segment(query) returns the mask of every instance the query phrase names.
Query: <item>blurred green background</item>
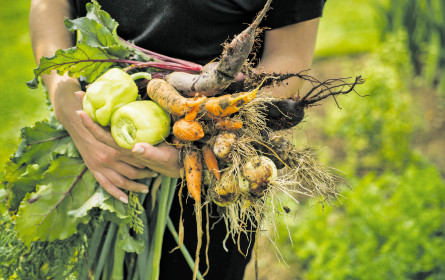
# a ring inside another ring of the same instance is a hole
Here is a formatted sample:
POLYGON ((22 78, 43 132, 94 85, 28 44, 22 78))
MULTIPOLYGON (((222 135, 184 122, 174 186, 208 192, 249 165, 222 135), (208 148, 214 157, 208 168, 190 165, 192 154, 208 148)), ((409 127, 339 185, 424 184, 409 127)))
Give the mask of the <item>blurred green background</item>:
MULTIPOLYGON (((352 94, 338 98, 340 110, 333 99, 327 100, 320 106, 309 109, 305 122, 293 133, 294 141, 301 146, 315 146, 320 148, 319 157, 326 164, 343 172, 349 187, 342 192, 343 198, 335 205, 322 207, 315 201, 308 199, 292 207, 287 227, 283 221, 277 225, 280 237, 275 244, 280 253, 275 254, 274 246, 264 245, 259 259, 260 279, 445 279, 445 20, 445 5, 442 0, 328 0, 321 21, 313 70, 313 75, 320 79, 363 76, 367 82, 358 88, 359 95, 352 94)), ((21 128, 49 116, 44 90, 29 90, 24 83, 32 78, 33 60, 28 30, 28 15, 29 1, 6 1, 0 11, 0 47, 2 55, 0 62, 2 68, 0 98, 0 166, 4 165, 17 146, 21 128)))

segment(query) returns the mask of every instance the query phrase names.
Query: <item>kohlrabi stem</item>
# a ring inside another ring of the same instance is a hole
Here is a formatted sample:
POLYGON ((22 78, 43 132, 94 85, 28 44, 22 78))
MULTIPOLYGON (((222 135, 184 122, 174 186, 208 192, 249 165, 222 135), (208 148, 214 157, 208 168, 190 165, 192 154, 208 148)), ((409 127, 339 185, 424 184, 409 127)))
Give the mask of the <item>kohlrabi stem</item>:
POLYGON ((144 72, 136 72, 138 73, 131 74, 130 77, 134 80, 140 79, 144 79, 151 80, 152 79, 151 74, 144 72))

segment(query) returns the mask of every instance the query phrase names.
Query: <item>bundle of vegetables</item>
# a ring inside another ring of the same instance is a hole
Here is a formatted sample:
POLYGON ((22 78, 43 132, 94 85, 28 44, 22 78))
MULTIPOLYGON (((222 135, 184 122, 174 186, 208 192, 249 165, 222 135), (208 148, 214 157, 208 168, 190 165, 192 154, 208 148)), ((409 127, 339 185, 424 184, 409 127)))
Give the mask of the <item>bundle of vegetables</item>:
MULTIPOLYGON (((146 142, 155 145, 165 140, 179 149, 185 183, 189 193, 194 200, 198 234, 198 242, 194 264, 184 246, 180 247, 194 271, 194 279, 200 275, 198 268, 202 234, 202 206, 211 203, 217 204, 226 223, 228 235, 235 240, 243 233, 258 232, 261 221, 274 215, 282 193, 292 196, 301 193, 326 201, 337 197, 337 188, 342 179, 316 160, 311 150, 295 148, 281 131, 295 126, 302 121, 305 109, 325 98, 355 91, 355 86, 364 82, 359 76, 351 82, 346 79, 333 79, 322 82, 304 73, 271 73, 256 71, 249 66, 248 57, 253 46, 258 25, 271 5, 269 0, 251 25, 227 44, 218 62, 203 66, 148 51, 122 39, 117 34, 118 23, 102 10, 96 1, 87 4, 87 16, 65 22, 68 29, 79 34, 76 47, 57 51, 53 57, 42 58, 29 87, 37 87, 40 75, 56 70, 60 74, 81 78, 89 85, 82 95, 84 110, 101 126, 110 126, 113 137, 120 146, 131 149, 136 142, 146 142), (266 90, 292 77, 297 77, 311 83, 313 87, 307 93, 288 99, 272 98, 266 90), (255 228, 247 228, 247 223, 255 228)), ((65 271, 65 275, 75 275, 76 280, 88 278, 88 271, 97 279, 126 274, 125 279, 157 279, 163 234, 166 226, 176 234, 168 215, 177 181, 164 177, 144 182, 151 185, 153 199, 130 192, 128 206, 102 190, 84 164, 68 134, 56 121, 38 122, 33 128, 24 128, 20 146, 8 164, 5 179, 9 212, 18 239, 31 249, 38 242, 55 242, 79 236, 83 239, 70 261, 80 264, 65 271), (111 251, 115 257, 110 261, 104 261, 111 251), (89 229, 81 231, 81 225, 89 229)), ((22 271, 26 264, 21 263, 12 272, 22 271)), ((180 246, 183 235, 178 234, 177 239, 180 246)), ((184 230, 180 222, 180 234, 184 230)))

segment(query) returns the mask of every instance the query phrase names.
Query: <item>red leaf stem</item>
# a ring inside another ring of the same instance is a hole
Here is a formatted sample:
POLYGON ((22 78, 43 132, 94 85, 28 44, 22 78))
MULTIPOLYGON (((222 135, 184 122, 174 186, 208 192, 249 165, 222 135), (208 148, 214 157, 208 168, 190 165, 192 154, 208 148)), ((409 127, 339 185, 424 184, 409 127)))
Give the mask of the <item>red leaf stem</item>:
POLYGON ((129 42, 124 39, 119 37, 119 39, 128 45, 147 54, 156 59, 158 59, 164 61, 168 61, 172 62, 189 67, 189 69, 194 71, 196 72, 200 72, 202 68, 202 65, 188 61, 180 59, 174 58, 154 52, 140 47, 129 42))

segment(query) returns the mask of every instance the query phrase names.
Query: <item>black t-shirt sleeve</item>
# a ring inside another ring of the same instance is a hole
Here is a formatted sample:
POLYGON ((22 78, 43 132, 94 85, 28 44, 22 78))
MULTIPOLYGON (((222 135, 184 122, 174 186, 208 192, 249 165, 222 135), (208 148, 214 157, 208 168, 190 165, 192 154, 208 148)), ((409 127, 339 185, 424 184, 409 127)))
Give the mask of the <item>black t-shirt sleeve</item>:
POLYGON ((266 17, 262 25, 268 27, 272 29, 281 27, 320 17, 322 16, 323 9, 325 2, 324 0, 276 0, 272 2, 272 9, 268 12, 266 17))

